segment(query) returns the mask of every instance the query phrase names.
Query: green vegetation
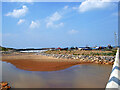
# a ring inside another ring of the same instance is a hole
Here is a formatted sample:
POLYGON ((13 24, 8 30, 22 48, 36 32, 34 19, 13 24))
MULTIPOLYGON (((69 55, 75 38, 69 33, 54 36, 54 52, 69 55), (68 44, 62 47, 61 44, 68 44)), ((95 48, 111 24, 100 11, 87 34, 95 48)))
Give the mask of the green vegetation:
POLYGON ((0 45, 0 51, 4 51, 15 50, 13 48, 9 48, 1 47, 0 45))

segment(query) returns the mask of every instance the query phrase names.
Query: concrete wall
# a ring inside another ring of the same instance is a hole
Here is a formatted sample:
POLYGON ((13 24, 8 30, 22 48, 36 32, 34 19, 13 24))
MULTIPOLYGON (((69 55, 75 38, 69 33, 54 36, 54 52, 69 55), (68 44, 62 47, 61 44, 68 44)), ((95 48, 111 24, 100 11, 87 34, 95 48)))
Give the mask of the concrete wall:
POLYGON ((119 47, 116 54, 116 55, 114 64, 112 70, 109 80, 106 86, 106 90, 114 90, 115 89, 116 90, 115 88, 117 88, 117 90, 119 90, 120 90, 120 60, 119 53, 120 55, 119 49, 119 47))

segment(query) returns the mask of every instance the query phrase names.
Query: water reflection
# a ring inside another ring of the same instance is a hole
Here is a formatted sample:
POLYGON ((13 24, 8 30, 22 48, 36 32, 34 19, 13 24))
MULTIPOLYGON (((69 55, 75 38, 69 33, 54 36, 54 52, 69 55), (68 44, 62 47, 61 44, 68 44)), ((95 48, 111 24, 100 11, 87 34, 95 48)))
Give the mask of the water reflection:
POLYGON ((3 78, 4 81, 8 81, 12 87, 19 88, 87 88, 85 87, 92 88, 104 88, 109 78, 109 75, 111 71, 112 66, 104 65, 76 65, 66 69, 58 71, 45 71, 47 72, 39 71, 28 71, 22 70, 17 68, 11 64, 10 63, 2 62, 3 78))

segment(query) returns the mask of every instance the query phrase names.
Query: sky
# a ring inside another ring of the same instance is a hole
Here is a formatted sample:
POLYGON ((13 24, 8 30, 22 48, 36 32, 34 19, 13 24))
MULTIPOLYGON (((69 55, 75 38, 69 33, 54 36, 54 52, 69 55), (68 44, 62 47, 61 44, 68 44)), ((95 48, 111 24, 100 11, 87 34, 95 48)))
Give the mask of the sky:
POLYGON ((2 46, 16 48, 37 48, 64 47, 70 47, 75 46, 79 47, 88 46, 106 46, 110 44, 114 46, 115 44, 114 32, 118 32, 118 3, 116 2, 91 2, 90 0, 86 0, 83 2, 25 2, 2 2, 2 46))

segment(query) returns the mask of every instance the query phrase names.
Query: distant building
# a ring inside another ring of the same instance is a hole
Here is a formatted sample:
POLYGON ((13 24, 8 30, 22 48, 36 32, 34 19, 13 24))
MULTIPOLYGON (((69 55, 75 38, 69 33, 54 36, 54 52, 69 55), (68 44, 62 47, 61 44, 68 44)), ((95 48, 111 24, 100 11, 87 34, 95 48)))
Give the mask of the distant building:
POLYGON ((55 50, 60 50, 63 49, 59 47, 55 50))
POLYGON ((60 50, 68 50, 68 46, 67 48, 63 48, 60 50))
POLYGON ((108 49, 112 49, 113 47, 109 44, 107 47, 108 49))
POLYGON ((93 50, 98 50, 100 48, 96 46, 91 49, 93 50))
POLYGON ((82 50, 83 48, 78 47, 78 50, 82 50))
POLYGON ((101 45, 98 49, 98 50, 102 50, 106 48, 107 47, 103 47, 101 45))

